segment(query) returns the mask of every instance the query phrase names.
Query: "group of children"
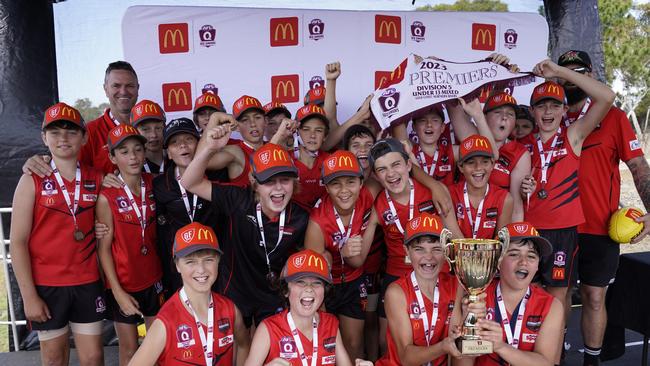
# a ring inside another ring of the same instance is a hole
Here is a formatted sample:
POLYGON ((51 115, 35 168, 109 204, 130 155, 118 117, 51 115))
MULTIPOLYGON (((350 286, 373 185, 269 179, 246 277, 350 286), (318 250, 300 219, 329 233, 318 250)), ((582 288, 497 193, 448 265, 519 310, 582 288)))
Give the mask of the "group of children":
MULTIPOLYGON (((85 124, 77 110, 61 102, 45 110, 42 137, 51 154, 52 176, 23 175, 15 192, 11 231, 12 260, 31 327, 38 331, 44 361, 68 364, 68 331, 72 329, 81 364, 102 364, 101 319, 113 319, 119 339, 120 364, 207 364, 286 365, 371 364, 369 359, 383 365, 420 364, 444 365, 451 354, 454 363, 483 365, 514 364, 545 365, 559 363, 567 290, 575 278, 571 263, 575 255, 576 227, 584 219, 576 186, 578 163, 583 141, 604 116, 615 97, 609 88, 593 79, 545 59, 535 67, 534 74, 550 80, 534 88, 528 113, 506 92, 493 93, 482 108, 478 100, 457 100, 445 105, 450 124, 438 106, 412 116, 417 143, 408 140, 406 125, 393 127, 392 138, 377 140, 367 98, 354 116, 341 125, 336 119, 335 81, 341 72, 337 62, 326 67, 327 87, 309 93, 309 102, 297 111, 293 121, 287 108, 276 101, 263 106, 256 98, 244 95, 236 101, 228 115, 218 95, 207 92, 196 100, 193 119, 181 118, 168 121, 157 103, 144 100, 132 107, 130 124, 118 124, 107 133, 107 156, 117 170, 100 172, 77 158, 87 138, 85 124), (499 229, 507 230, 511 240, 500 259, 500 276, 488 288, 483 302, 466 304, 463 291, 447 264, 439 235, 447 227, 455 238, 495 238, 499 229), (494 354, 462 358, 455 342, 466 312, 479 314, 480 335, 493 343, 494 354), (591 96, 593 106, 568 127, 561 123, 567 107, 563 87, 549 79, 562 79, 577 85, 591 96), (143 317, 148 334, 139 347, 136 326, 143 317), (517 118, 535 120, 535 129, 525 133, 527 122, 517 118), (548 292, 532 283, 535 277, 548 292), (230 138, 236 129, 242 140, 230 138)), ((494 63, 507 64, 509 59, 495 54, 494 63)))

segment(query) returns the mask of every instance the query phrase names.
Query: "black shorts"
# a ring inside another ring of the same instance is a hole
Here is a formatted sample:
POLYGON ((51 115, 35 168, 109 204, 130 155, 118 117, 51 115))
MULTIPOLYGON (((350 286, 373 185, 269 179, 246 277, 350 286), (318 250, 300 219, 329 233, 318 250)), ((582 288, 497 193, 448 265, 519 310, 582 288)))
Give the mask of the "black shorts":
MULTIPOLYGON (((152 317, 156 315, 164 303, 164 294, 161 280, 153 285, 143 290, 135 292, 128 292, 138 303, 140 312, 146 317, 152 317)), ((138 315, 127 316, 123 314, 111 290, 109 288, 106 292, 108 310, 106 314, 106 319, 112 320, 116 322, 131 324, 137 324, 142 321, 141 317, 138 315)))
POLYGON ((540 235, 548 240, 552 244, 553 252, 549 257, 544 258, 540 261, 539 278, 543 285, 550 287, 567 287, 575 285, 577 281, 578 260, 577 262, 578 240, 577 227, 545 230, 541 229, 539 231, 540 235))
POLYGON ((620 248, 619 244, 613 241, 608 235, 578 234, 580 249, 578 253, 579 271, 579 278, 582 284, 597 287, 605 287, 614 282, 615 277, 619 262, 620 248))
POLYGON ((261 303, 257 301, 254 301, 253 295, 246 297, 233 296, 235 295, 231 293, 225 295, 236 305, 242 315, 243 320, 246 327, 249 328, 254 324, 258 326, 262 320, 283 311, 285 308, 284 300, 278 296, 277 301, 273 301, 268 303, 261 303))
POLYGON ((366 289, 368 295, 379 294, 381 289, 382 273, 380 272, 376 272, 374 273, 366 273, 364 274, 366 289))
POLYGON ((386 273, 384 274, 381 282, 380 295, 380 299, 379 303, 377 307, 377 313, 379 317, 386 318, 384 306, 384 299, 385 293, 389 285, 393 282, 399 279, 400 277, 392 275, 386 273))
POLYGON ((328 294, 324 302, 327 312, 337 315, 342 315, 356 319, 365 319, 365 309, 367 302, 367 292, 365 278, 363 275, 354 280, 340 284, 335 284, 328 294))
POLYGON ((103 320, 105 315, 106 305, 104 290, 101 282, 97 281, 89 284, 70 286, 35 286, 38 295, 46 304, 50 312, 51 318, 45 322, 30 322, 31 330, 55 330, 65 327, 69 322, 78 323, 91 323, 103 320))

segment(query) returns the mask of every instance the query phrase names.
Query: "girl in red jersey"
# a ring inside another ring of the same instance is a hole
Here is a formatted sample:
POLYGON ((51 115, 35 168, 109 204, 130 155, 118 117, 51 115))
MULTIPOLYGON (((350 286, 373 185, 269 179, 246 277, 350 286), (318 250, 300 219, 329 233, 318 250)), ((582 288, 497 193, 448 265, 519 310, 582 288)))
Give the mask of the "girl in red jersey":
POLYGON ((23 300, 25 315, 31 328, 37 331, 43 364, 67 365, 69 358, 69 331, 72 329, 80 365, 103 365, 103 351, 101 335, 105 306, 104 295, 97 264, 93 230, 95 205, 102 178, 101 173, 77 161, 78 152, 87 139, 84 121, 78 111, 64 103, 58 103, 46 109, 42 127, 42 139, 52 155, 49 165, 53 171, 52 176, 42 178, 36 175, 22 175, 14 194, 10 239, 10 248, 13 267, 23 300))
POLYGON ((364 241, 362 237, 365 233, 377 189, 373 192, 363 185, 363 171, 357 158, 349 151, 340 150, 334 153, 324 161, 322 168, 322 181, 325 185, 328 195, 322 197, 312 211, 306 234, 305 247, 324 254, 331 258, 334 287, 334 294, 328 298, 325 304, 328 312, 338 315, 340 323, 343 340, 348 352, 354 360, 363 354, 364 309, 367 303, 367 292, 363 268, 369 249, 370 238, 364 241))
POLYGON ((456 209, 456 215, 464 237, 469 238, 479 238, 490 239, 496 236, 497 228, 504 226, 512 221, 512 198, 507 191, 489 183, 490 174, 494 168, 493 149, 491 143, 486 137, 478 135, 472 135, 461 142, 460 149, 460 159, 458 166, 465 179, 461 182, 457 183, 450 188, 450 193, 456 209))
MULTIPOLYGON (((461 355, 455 344, 455 340, 460 334, 458 325, 461 321, 461 308, 455 305, 460 303, 463 293, 453 275, 441 271, 445 262, 444 249, 439 240, 444 226, 439 216, 427 213, 423 213, 410 220, 406 226, 404 242, 405 249, 411 259, 412 272, 389 285, 385 295, 385 308, 388 321, 388 351, 376 364, 384 366, 411 365, 447 365, 448 355, 457 357, 461 355)), ((484 316, 484 303, 470 304, 467 310, 480 316, 484 316)))
POLYGON ((131 125, 121 125, 110 130, 108 138, 108 147, 111 161, 119 167, 118 179, 124 184, 119 188, 103 188, 98 199, 96 213, 98 221, 108 226, 108 234, 100 239, 98 245, 98 254, 106 279, 109 310, 108 318, 113 320, 119 340, 119 351, 120 365, 126 365, 137 349, 137 324, 143 315, 147 327, 158 311, 164 298, 161 280, 162 274, 161 264, 156 249, 156 226, 155 203, 153 197, 152 174, 142 173, 145 156, 144 139, 131 125))
POLYGON ((541 288, 531 283, 538 269, 540 258, 549 256, 552 252, 552 246, 547 240, 540 236, 535 228, 527 222, 510 223, 506 228, 510 237, 510 242, 499 263, 500 277, 493 280, 486 291, 486 317, 478 320, 479 333, 482 339, 492 342, 494 353, 473 359, 456 360, 455 365, 526 365, 530 366, 543 365, 553 365, 560 350, 558 339, 562 339, 563 319, 563 310, 560 302, 541 288))
POLYGON ((179 363, 214 365, 243 365, 247 357, 250 345, 249 333, 244 324, 241 314, 235 305, 228 298, 211 291, 211 286, 216 281, 219 262, 222 254, 214 231, 209 227, 195 222, 182 227, 176 232, 173 248, 174 262, 184 284, 164 305, 149 329, 143 343, 131 360, 130 365, 175 365, 179 363))
MULTIPOLYGON (((348 366, 352 364, 343 343, 338 327, 338 321, 335 316, 318 310, 323 303, 326 287, 333 282, 328 263, 322 255, 307 249, 294 254, 288 259, 282 271, 281 278, 286 286, 283 291, 290 308, 265 320, 256 329, 249 355, 245 365, 250 366, 268 365, 301 366, 339 365, 348 366)), ((357 359, 356 365, 373 365, 369 362, 357 359)))

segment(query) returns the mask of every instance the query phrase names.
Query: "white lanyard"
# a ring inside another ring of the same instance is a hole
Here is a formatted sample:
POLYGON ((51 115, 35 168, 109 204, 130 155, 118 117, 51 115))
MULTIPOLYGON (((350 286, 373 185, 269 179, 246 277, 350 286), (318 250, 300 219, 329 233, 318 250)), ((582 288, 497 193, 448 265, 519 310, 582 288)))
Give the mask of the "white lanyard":
POLYGON ((141 211, 138 207, 136 203, 133 195, 129 187, 124 181, 120 175, 117 176, 123 184, 123 188, 138 219, 141 227, 141 232, 142 244, 144 248, 145 242, 145 230, 147 225, 146 218, 146 212, 147 208, 146 199, 146 188, 145 183, 143 178, 141 176, 141 191, 140 195, 141 199, 141 211))
POLYGON ((526 294, 522 300, 518 311, 514 334, 513 335, 505 306, 501 292, 500 283, 498 283, 496 291, 498 305, 502 321, 502 325, 504 329, 508 343, 515 348, 518 348, 522 326, 524 316, 527 302, 531 295, 530 287, 528 287, 526 294))
MULTIPOLYGON (((294 321, 292 317, 291 312, 287 312, 287 320, 293 337, 295 342, 298 349, 300 359, 303 366, 307 366, 307 358, 305 354, 303 346, 297 329, 294 321)), ((318 362, 318 323, 314 315, 312 322, 313 327, 312 338, 312 355, 311 366, 316 366, 318 362)))
MULTIPOLYGON (((246 146, 253 151, 257 150, 255 148, 255 147, 244 140, 241 140, 242 143, 246 146)), ((247 155, 249 154, 245 152, 246 156, 247 155)))
POLYGON ((270 274, 271 272, 270 262, 269 255, 272 253, 278 248, 281 241, 284 233, 284 229, 286 209, 285 211, 284 209, 280 215, 279 224, 279 230, 278 239, 276 244, 274 248, 269 252, 267 248, 262 220, 262 212, 261 205, 259 202, 256 207, 257 222, 261 237, 261 243, 264 248, 267 267, 270 274))
POLYGON ((561 131, 561 127, 559 127, 550 147, 550 151, 548 153, 544 153, 543 146, 541 140, 541 135, 537 135, 537 144, 541 162, 541 183, 546 185, 547 181, 547 174, 550 163, 553 155, 555 151, 555 147, 562 130, 561 131))
POLYGON ((591 99, 588 97, 586 100, 584 105, 577 118, 570 118, 567 116, 565 120, 565 126, 569 128, 570 124, 584 116, 588 110, 591 103, 591 99))
POLYGON ((427 169, 426 158, 424 153, 421 147, 419 147, 419 150, 418 159, 422 165, 423 170, 429 175, 433 177, 435 173, 435 170, 437 165, 439 152, 439 148, 436 148, 436 150, 434 154, 431 166, 430 171, 427 169))
POLYGON ((180 189, 182 199, 191 222, 195 221, 194 220, 195 212, 197 204, 198 195, 194 194, 193 199, 192 206, 190 207, 188 196, 186 189, 181 185, 181 175, 179 171, 178 167, 175 168, 176 178, 177 182, 180 189))
POLYGON ((466 212, 469 222, 472 227, 472 238, 476 239, 479 230, 482 217, 482 212, 484 201, 487 196, 489 192, 489 183, 486 188, 485 194, 481 200, 477 208, 477 213, 476 222, 473 222, 473 219, 471 211, 471 204, 469 198, 467 186, 467 181, 464 184, 464 189, 463 193, 464 197, 464 203, 466 212))
POLYGON ((299 159, 300 155, 300 151, 301 139, 298 133, 294 133, 293 147, 294 153, 294 157, 297 161, 299 159))
POLYGON ((356 206, 353 210, 350 219, 348 227, 346 231, 340 216, 337 211, 335 206, 333 205, 334 214, 339 231, 343 237, 342 237, 340 242, 338 243, 338 247, 339 253, 341 260, 341 281, 344 282, 345 280, 345 262, 343 256, 340 252, 349 239, 351 234, 351 232, 353 225, 356 206))
POLYGON ((55 164, 54 159, 49 162, 58 185, 60 186, 62 194, 73 219, 75 230, 75 232, 78 228, 76 217, 75 215, 78 208, 80 194, 81 176, 81 172, 79 163, 77 162, 75 177, 75 183, 74 199, 73 204, 71 201, 65 185, 58 169, 55 164))
POLYGON ((420 314, 422 318, 425 337, 428 346, 430 345, 430 341, 433 337, 434 332, 436 323, 438 318, 439 304, 439 282, 437 281, 434 289, 433 300, 433 312, 431 317, 431 321, 430 325, 427 316, 426 308, 424 303, 422 294, 417 281, 414 270, 410 276, 416 296, 420 310, 420 314))
POLYGON ((109 113, 109 118, 112 120, 115 125, 115 126, 119 126, 121 124, 114 116, 110 110, 109 108, 108 115, 109 113))
POLYGON ((190 310, 195 319, 203 349, 206 365, 212 365, 214 338, 214 306, 212 294, 210 292, 210 297, 208 305, 207 334, 207 338, 198 316, 194 310, 183 287, 179 292, 180 298, 190 310))
MULTIPOLYGON (((402 226, 398 215, 391 198, 388 192, 388 190, 384 190, 387 201, 392 215, 395 219, 395 224, 400 232, 400 233, 404 234, 404 230, 402 226)), ((408 220, 410 221, 413 217, 414 211, 414 188, 412 180, 409 178, 410 189, 409 202, 409 216, 408 220)))
MULTIPOLYGON (((152 173, 152 172, 147 161, 145 161, 144 165, 144 169, 146 173, 152 173)), ((164 171, 164 158, 160 166, 159 167, 159 173, 163 173, 164 171)))

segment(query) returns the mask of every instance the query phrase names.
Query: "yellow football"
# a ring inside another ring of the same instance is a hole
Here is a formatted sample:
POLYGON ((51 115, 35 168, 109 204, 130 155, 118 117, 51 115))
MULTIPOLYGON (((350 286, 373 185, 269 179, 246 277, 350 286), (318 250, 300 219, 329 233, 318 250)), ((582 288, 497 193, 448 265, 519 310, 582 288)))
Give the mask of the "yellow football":
POLYGON ((622 208, 613 213, 610 219, 608 232, 611 239, 619 243, 628 243, 637 235, 642 231, 644 227, 643 223, 638 223, 634 220, 644 215, 642 211, 639 209, 631 207, 625 207, 627 208, 622 208))

